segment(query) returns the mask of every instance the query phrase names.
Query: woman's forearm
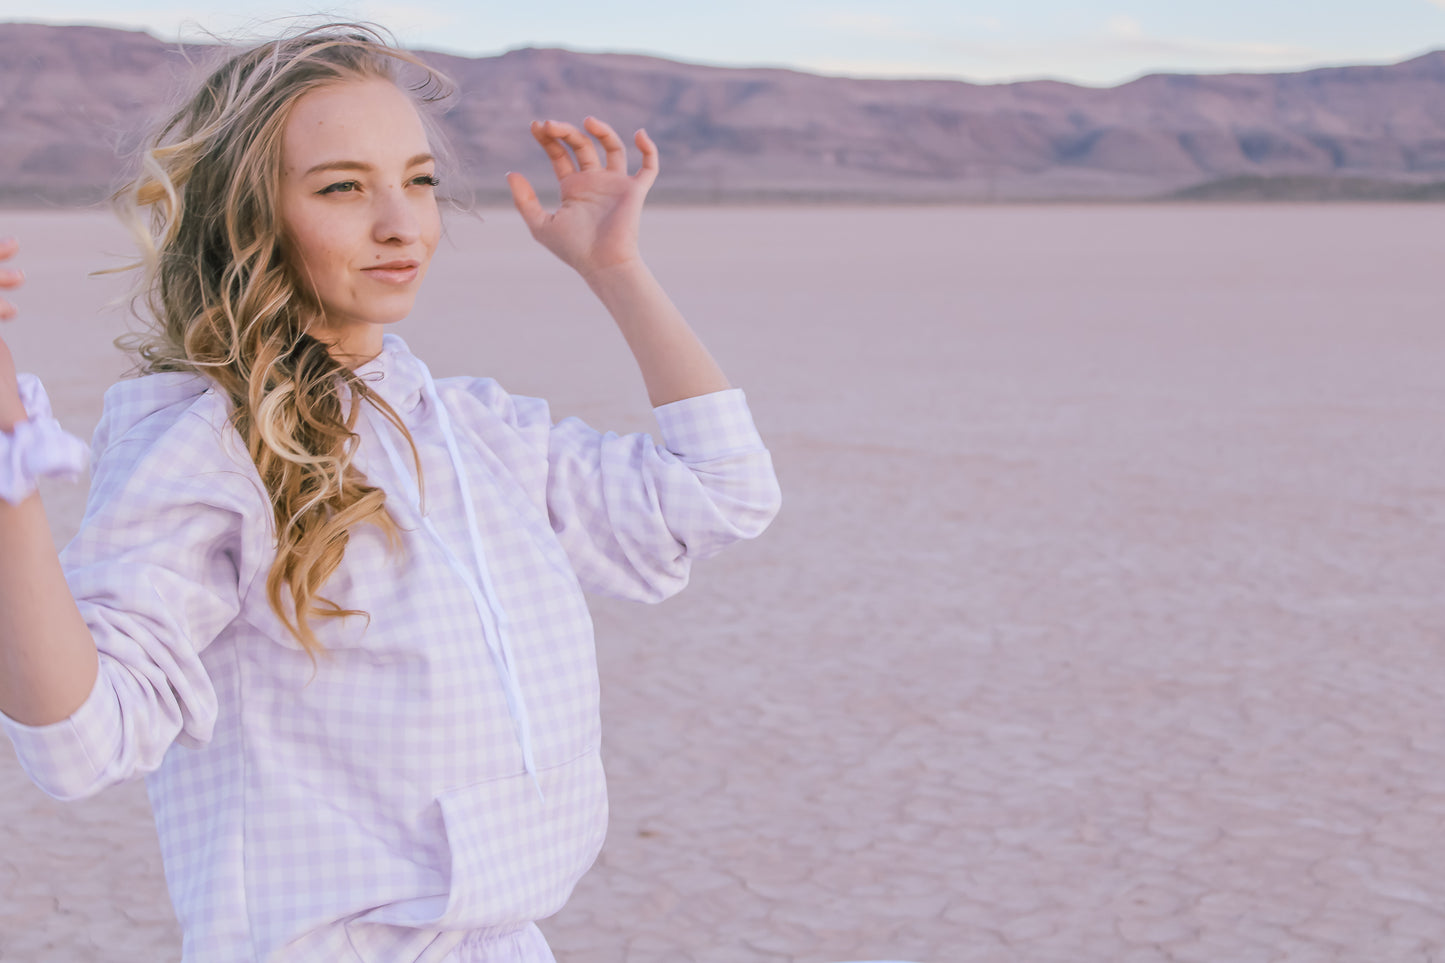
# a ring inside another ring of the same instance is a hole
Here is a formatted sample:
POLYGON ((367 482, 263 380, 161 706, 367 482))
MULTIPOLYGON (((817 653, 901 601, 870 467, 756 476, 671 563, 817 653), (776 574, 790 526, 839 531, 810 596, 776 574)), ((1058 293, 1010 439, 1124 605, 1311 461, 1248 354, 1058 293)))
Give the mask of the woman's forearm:
MULTIPOLYGON (((16 506, 0 498, 0 712, 25 725, 44 725, 67 718, 80 707, 93 688, 98 670, 98 658, 94 641, 75 604, 61 568, 41 498, 37 492, 16 506)), ((8 431, 25 416, 17 397, 0 404, 0 430, 8 431)))
POLYGON ((652 405, 656 406, 729 388, 729 383, 723 372, 644 263, 640 261, 631 261, 595 272, 586 281, 617 323, 640 368, 652 405))

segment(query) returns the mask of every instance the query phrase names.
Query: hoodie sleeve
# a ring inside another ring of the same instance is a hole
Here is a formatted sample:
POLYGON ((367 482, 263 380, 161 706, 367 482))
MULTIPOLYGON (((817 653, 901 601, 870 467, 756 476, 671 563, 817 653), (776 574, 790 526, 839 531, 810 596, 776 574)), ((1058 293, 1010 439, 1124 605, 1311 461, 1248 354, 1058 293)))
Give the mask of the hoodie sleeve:
POLYGON ((595 431, 576 418, 565 419, 551 428, 548 440, 547 509, 551 526, 559 538, 584 589, 604 595, 653 602, 668 598, 687 585, 692 560, 711 556, 734 541, 755 537, 765 529, 779 509, 780 495, 770 456, 756 429, 742 390, 730 389, 656 407, 662 444, 643 434, 620 435, 595 431))
POLYGON ((27 726, 0 715, 0 723, 14 744, 22 767, 41 789, 58 799, 80 798, 158 767, 167 749, 178 737, 195 746, 209 740, 216 717, 217 697, 199 655, 240 610, 241 586, 249 584, 259 560, 255 542, 258 511, 264 521, 267 509, 248 461, 240 462, 219 403, 209 394, 155 407, 167 397, 141 397, 157 386, 125 383, 107 394, 106 411, 97 430, 91 493, 80 532, 61 557, 73 596, 99 651, 99 674, 89 697, 70 718, 46 726, 27 726))

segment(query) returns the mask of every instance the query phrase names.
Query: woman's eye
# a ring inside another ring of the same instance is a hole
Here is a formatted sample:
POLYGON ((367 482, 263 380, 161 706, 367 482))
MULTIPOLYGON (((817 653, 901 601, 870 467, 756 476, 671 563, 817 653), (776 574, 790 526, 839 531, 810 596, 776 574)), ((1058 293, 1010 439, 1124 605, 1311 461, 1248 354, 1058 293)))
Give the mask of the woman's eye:
POLYGON ((413 179, 412 183, 436 188, 440 183, 438 176, 427 174, 429 175, 421 175, 413 179))
POLYGON ((357 182, 353 181, 345 181, 336 183, 329 185, 318 192, 320 194, 324 194, 348 192, 352 192, 356 190, 358 186, 357 182))

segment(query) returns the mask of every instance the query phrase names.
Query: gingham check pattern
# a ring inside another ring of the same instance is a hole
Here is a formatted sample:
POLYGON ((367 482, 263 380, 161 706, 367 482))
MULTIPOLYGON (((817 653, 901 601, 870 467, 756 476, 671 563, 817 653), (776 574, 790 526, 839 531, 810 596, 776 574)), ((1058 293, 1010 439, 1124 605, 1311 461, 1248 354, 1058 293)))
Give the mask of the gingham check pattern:
MULTIPOLYGON (((540 962, 552 958, 530 922, 557 912, 602 845, 608 811, 599 751, 598 691, 591 623, 581 590, 654 602, 684 586, 692 560, 762 531, 778 508, 777 482, 740 390, 728 390, 659 407, 662 447, 644 435, 599 434, 573 418, 553 425, 545 401, 510 396, 489 379, 446 379, 436 383, 462 447, 492 580, 509 618, 515 674, 528 703, 542 801, 523 767, 515 730, 483 640, 480 618, 458 578, 400 497, 387 502, 403 530, 400 552, 372 525, 357 528, 324 594, 338 605, 369 614, 314 623, 327 651, 314 668, 269 606, 264 585, 275 549, 270 505, 252 464, 227 421, 227 405, 201 378, 161 373, 111 387, 96 438, 92 491, 81 533, 62 555, 69 583, 103 657, 91 697, 68 720, 38 728, 0 718, 29 776, 53 797, 77 798, 146 772, 170 890, 183 928, 185 961, 540 962)), ((459 557, 470 558, 454 469, 423 391, 423 370, 398 338, 388 335, 382 356, 358 370, 402 416, 421 453, 426 511, 459 557)), ((358 423, 357 466, 386 491, 399 490, 375 433, 396 430, 370 414, 358 423)))

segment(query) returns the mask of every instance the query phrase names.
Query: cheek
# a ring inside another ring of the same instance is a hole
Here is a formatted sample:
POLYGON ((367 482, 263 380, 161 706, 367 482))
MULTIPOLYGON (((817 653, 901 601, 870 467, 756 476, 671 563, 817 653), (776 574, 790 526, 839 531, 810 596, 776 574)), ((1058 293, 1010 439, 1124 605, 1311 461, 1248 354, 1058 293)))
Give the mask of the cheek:
POLYGON ((430 218, 424 222, 424 227, 422 232, 427 251, 429 257, 435 250, 439 243, 442 227, 440 215, 434 203, 430 211, 430 218))
POLYGON ((289 236, 288 259, 293 269, 302 280, 314 285, 325 285, 330 277, 337 273, 339 263, 343 258, 325 232, 294 232, 289 236))
POLYGON ((330 219, 317 215, 321 213, 302 203, 282 208, 282 225, 287 260, 292 268, 303 278, 309 276, 319 280, 338 256, 335 240, 338 235, 336 225, 328 223, 330 219))
POLYGON ((429 252, 437 246, 442 230, 441 210, 434 193, 429 193, 415 197, 412 209, 421 242, 429 252))

